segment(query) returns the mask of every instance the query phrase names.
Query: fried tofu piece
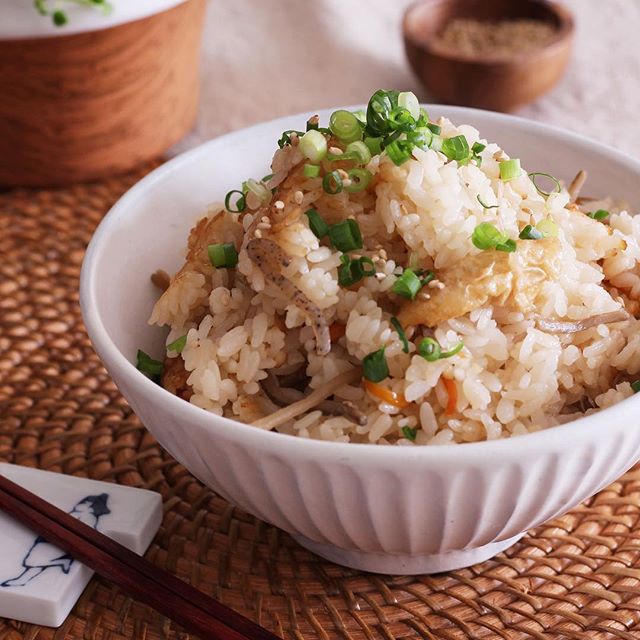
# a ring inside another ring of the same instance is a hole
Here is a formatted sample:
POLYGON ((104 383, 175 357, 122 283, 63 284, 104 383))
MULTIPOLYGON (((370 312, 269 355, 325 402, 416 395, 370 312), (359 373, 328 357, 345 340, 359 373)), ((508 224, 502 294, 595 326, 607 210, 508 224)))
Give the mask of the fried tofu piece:
POLYGON ((405 303, 398 314, 398 318, 403 326, 422 325, 432 328, 447 320, 464 315, 489 303, 511 306, 515 309, 526 313, 534 310, 535 301, 545 283, 558 277, 560 273, 560 244, 558 240, 551 238, 534 241, 520 241, 515 252, 509 253, 494 250, 486 251, 470 256, 453 266, 438 273, 438 279, 444 284, 443 288, 428 289, 429 299, 418 299, 405 303))

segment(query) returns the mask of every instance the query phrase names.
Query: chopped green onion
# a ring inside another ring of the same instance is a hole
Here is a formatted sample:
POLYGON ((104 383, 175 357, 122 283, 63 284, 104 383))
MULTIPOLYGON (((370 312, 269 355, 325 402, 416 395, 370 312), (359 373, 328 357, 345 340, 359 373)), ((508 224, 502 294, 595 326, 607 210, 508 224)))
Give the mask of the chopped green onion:
POLYGON ((319 176, 320 172, 320 166, 312 164, 305 164, 303 168, 303 175, 308 178, 315 178, 319 176))
POLYGON ((365 142, 359 140, 349 143, 347 146, 345 152, 351 154, 356 154, 359 164, 367 164, 371 160, 372 154, 365 142))
POLYGON ((600 221, 601 221, 609 217, 610 213, 609 211, 601 209, 597 210, 598 211, 587 213, 587 215, 591 218, 600 221))
POLYGON ((486 209, 498 208, 500 206, 497 204, 493 205, 489 205, 485 204, 480 195, 478 195, 477 198, 478 201, 483 208, 486 209))
POLYGON ((504 181, 509 181, 518 178, 521 174, 521 167, 519 159, 511 159, 499 162, 500 179, 504 181))
POLYGON ((318 239, 322 239, 328 232, 329 227, 320 215, 316 209, 310 208, 304 213, 307 215, 309 222, 309 227, 318 239))
POLYGON ((226 194, 224 204, 227 211, 234 213, 239 213, 245 210, 246 208, 245 194, 239 190, 232 190, 226 194), (231 199, 235 193, 239 195, 234 204, 234 208, 232 208, 231 199))
POLYGON ((442 143, 442 152, 449 160, 462 161, 468 159, 470 154, 470 151, 468 143, 464 135, 459 135, 451 138, 444 139, 442 143))
POLYGON ((533 172, 528 174, 534 185, 539 194, 545 197, 549 196, 553 193, 560 193, 562 189, 560 181, 556 179, 553 175, 547 173, 537 172, 533 172), (536 179, 540 177, 549 178, 554 184, 554 188, 552 192, 548 192, 540 188, 537 183, 536 179))
POLYGON ((382 138, 378 137, 365 137, 364 140, 365 145, 367 146, 372 156, 379 155, 382 151, 382 145, 381 147, 382 138))
POLYGON ((152 358, 142 350, 138 350, 137 353, 136 368, 155 382, 159 382, 163 372, 163 363, 152 358))
POLYGON ((559 234, 559 229, 557 224, 550 218, 546 218, 537 224, 536 227, 545 237, 550 238, 557 238, 559 234))
POLYGON ((437 135, 440 135, 442 131, 442 127, 434 123, 427 123, 426 125, 429 130, 433 133, 437 135))
POLYGON ((243 183, 243 191, 246 197, 247 193, 252 193, 259 200, 261 204, 267 204, 271 199, 273 194, 266 186, 263 182, 258 182, 252 179, 249 179, 243 183))
POLYGON ((640 392, 640 380, 634 381, 636 382, 631 383, 631 387, 634 392, 635 393, 636 393, 640 392))
POLYGON ((459 342, 456 346, 449 351, 443 352, 441 346, 434 338, 427 337, 422 339, 418 346, 418 353, 429 362, 434 362, 438 360, 452 357, 458 354, 464 346, 463 340, 459 342))
POLYGON ((385 150, 392 161, 398 166, 399 166, 411 158, 413 147, 412 143, 407 140, 400 140, 398 139, 385 146, 385 150))
POLYGON ((429 120, 429 116, 427 112, 424 108, 420 107, 419 112, 419 116, 416 123, 418 127, 424 127, 428 126, 429 120))
POLYGON ((403 353, 409 353, 409 343, 403 328, 398 319, 394 316, 389 320, 396 331, 403 345, 403 353))
POLYGON ((441 151, 442 149, 443 139, 440 135, 434 134, 431 141, 430 148, 435 151, 441 151))
POLYGON ((507 238, 492 224, 487 222, 484 222, 476 226, 472 235, 472 242, 476 248, 483 250, 487 250, 495 248, 495 246, 507 238))
POLYGON ((265 183, 265 184, 270 181, 272 177, 273 179, 273 174, 268 174, 261 179, 261 182, 265 183))
POLYGON ((415 252, 410 252, 408 262, 409 268, 416 272, 420 269, 419 260, 419 255, 415 252))
POLYGON ((362 363, 363 369, 363 377, 368 380, 375 383, 380 382, 389 376, 389 371, 384 352, 386 351, 384 347, 374 352, 370 353, 364 358, 362 363))
POLYGON ((408 110, 402 107, 396 107, 391 112, 389 116, 389 124, 394 131, 407 132, 414 128, 417 123, 408 110))
POLYGON ((421 113, 420 105, 417 97, 411 92, 399 92, 397 99, 398 106, 405 109, 409 112, 413 119, 417 121, 420 117, 421 113))
POLYGON ((419 148, 424 150, 430 147, 433 139, 433 135, 431 131, 426 127, 420 127, 422 128, 417 128, 412 131, 407 133, 407 138, 411 143, 419 148))
MULTIPOLYGON (((435 273, 432 271, 428 271, 425 277, 421 277, 421 284, 423 287, 425 286, 435 278, 435 273)), ((420 275, 422 274, 418 274, 416 275, 420 275)))
POLYGON ((420 279, 412 269, 405 269, 402 275, 398 278, 397 278, 392 287, 393 292, 407 299, 414 300, 423 285, 420 279))
POLYGON ((282 134, 279 140, 278 139, 278 144, 279 148, 283 148, 286 144, 287 145, 291 144, 291 137, 294 133, 299 138, 303 136, 304 132, 293 130, 285 130, 282 134))
POLYGON ((167 345, 167 351, 171 351, 180 354, 183 350, 186 345, 187 337, 187 333, 167 345))
POLYGON ((360 109, 361 110, 354 111, 352 112, 355 117, 359 120, 359 122, 366 125, 366 113, 364 110, 360 109))
POLYGON ((362 130, 358 118, 351 112, 344 110, 339 110, 332 113, 330 120, 329 126, 332 133, 343 142, 351 142, 362 138, 362 130))
POLYGON ((339 250, 345 252, 363 248, 363 243, 361 233, 357 222, 352 219, 347 219, 343 221, 329 226, 328 231, 329 238, 334 247, 339 250))
POLYGON ((368 104, 366 114, 367 118, 367 133, 371 136, 379 136, 384 135, 390 132, 389 117, 392 110, 397 106, 399 92, 393 91, 377 90, 371 97, 368 104))
POLYGON ((336 153, 328 152, 326 156, 327 160, 332 162, 337 161, 344 161, 353 160, 357 161, 359 158, 358 154, 354 152, 341 151, 340 153, 336 153))
POLYGON ((366 256, 353 260, 346 254, 341 254, 340 259, 342 264, 338 271, 338 282, 341 287, 349 287, 357 283, 365 277, 370 277, 375 275, 376 271, 374 263, 372 259, 366 256))
POLYGON ((471 149, 473 153, 474 154, 478 154, 485 150, 486 149, 486 145, 479 142, 475 142, 477 143, 474 143, 471 149))
POLYGON ((401 431, 405 439, 412 441, 415 441, 417 436, 417 427, 412 428, 407 426, 403 426, 401 431))
POLYGON ((317 130, 312 129, 305 133, 300 140, 299 147, 303 155, 312 162, 317 163, 323 160, 327 153, 327 141, 325 136, 317 130))
POLYGON ((362 191, 367 188, 371 181, 372 177, 371 172, 363 168, 355 168, 348 171, 348 178, 351 182, 349 185, 345 186, 345 190, 350 193, 354 193, 362 191))
POLYGON ((214 267, 219 268, 232 268, 236 266, 238 262, 238 253, 234 245, 230 243, 209 244, 207 248, 209 260, 214 267))
POLYGON ((343 184, 342 180, 338 171, 333 171, 326 174, 323 179, 322 185, 325 192, 331 195, 335 195, 343 191, 343 184))
POLYGON ((512 239, 508 239, 504 242, 500 243, 496 245, 495 249, 499 251, 510 253, 516 251, 517 247, 516 242, 512 239))
POLYGON ((525 226, 519 235, 519 238, 523 240, 538 240, 543 238, 544 234, 530 224, 525 226))

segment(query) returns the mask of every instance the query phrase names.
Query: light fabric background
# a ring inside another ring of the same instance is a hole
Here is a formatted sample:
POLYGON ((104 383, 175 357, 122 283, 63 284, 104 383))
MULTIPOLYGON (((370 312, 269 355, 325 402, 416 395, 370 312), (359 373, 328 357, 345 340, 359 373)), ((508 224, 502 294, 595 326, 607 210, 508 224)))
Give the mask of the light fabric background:
MULTIPOLYGON (((430 98, 415 80, 405 59, 400 26, 403 11, 413 0, 212 0, 208 8, 203 51, 203 88, 200 113, 196 129, 177 149, 182 150, 222 133, 281 115, 339 105, 364 102, 376 88, 413 89, 423 101, 430 98)), ((640 147, 640 0, 562 0, 574 12, 577 22, 577 39, 574 57, 566 76, 552 93, 520 111, 519 115, 549 122, 587 135, 637 155, 640 147)))

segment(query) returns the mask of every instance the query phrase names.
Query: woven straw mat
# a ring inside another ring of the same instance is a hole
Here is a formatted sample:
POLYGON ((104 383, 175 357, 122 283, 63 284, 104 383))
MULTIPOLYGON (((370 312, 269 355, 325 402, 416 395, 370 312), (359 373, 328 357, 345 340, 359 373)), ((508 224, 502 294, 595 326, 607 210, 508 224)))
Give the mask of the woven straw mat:
MULTIPOLYGON (((230 505, 203 486, 156 444, 129 408, 93 352, 81 320, 78 304, 78 280, 83 252, 98 222, 117 198, 142 175, 144 171, 99 183, 56 190, 19 190, 0 193, 0 460, 154 490, 164 495, 164 524, 147 554, 148 559, 287 639, 359 640, 417 638, 441 639, 640 638, 640 469, 636 469, 569 514, 538 528, 504 553, 478 566, 437 576, 387 577, 362 573, 327 563, 298 546, 289 536, 230 505)), ((0 619, 0 640, 39 639, 185 639, 190 637, 168 619, 129 598, 103 579, 95 576, 62 628, 55 630, 0 619)))

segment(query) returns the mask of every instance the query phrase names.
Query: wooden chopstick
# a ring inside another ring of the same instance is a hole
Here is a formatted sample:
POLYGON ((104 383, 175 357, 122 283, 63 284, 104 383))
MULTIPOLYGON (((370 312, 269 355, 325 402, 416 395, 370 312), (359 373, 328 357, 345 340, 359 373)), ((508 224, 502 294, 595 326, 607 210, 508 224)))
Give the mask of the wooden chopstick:
POLYGON ((172 575, 158 568, 125 547, 54 506, 0 474, 0 508, 15 519, 119 587, 130 596, 150 606, 204 640, 278 640, 275 635, 172 575))

